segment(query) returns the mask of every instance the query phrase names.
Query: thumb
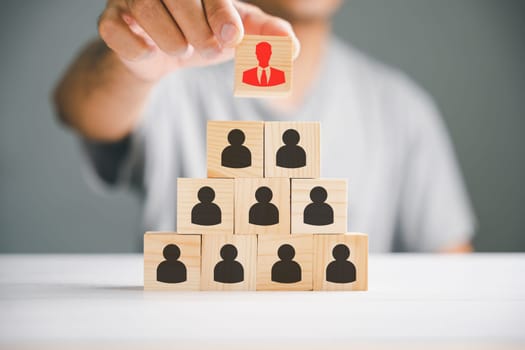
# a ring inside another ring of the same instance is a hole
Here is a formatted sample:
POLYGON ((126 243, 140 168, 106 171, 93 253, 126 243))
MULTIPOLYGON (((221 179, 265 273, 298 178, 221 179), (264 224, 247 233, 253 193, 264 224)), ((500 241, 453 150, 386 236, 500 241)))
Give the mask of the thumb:
POLYGON ((257 7, 246 3, 236 2, 235 6, 243 22, 245 34, 258 35, 264 35, 287 36, 291 37, 294 45, 294 51, 293 58, 295 59, 299 55, 300 49, 300 43, 290 23, 278 17, 272 16, 264 12, 257 7))

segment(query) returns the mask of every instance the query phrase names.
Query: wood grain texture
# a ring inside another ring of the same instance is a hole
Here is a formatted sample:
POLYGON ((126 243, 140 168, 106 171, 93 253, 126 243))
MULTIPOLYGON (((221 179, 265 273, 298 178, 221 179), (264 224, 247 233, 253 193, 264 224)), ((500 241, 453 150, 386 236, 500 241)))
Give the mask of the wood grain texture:
POLYGON ((347 179, 291 179, 291 234, 342 234, 347 232, 347 203, 348 199, 347 190, 347 179), (325 225, 315 225, 305 223, 305 209, 312 203, 311 192, 316 187, 321 187, 325 189, 327 194, 327 198, 325 202, 333 211, 333 223, 325 225))
POLYGON ((254 235, 210 235, 202 237, 202 259, 201 290, 218 291, 253 291, 256 287, 256 268, 257 246, 257 237, 254 235), (244 273, 244 281, 237 283, 222 283, 214 281, 214 270, 217 264, 223 260, 220 255, 221 248, 226 244, 230 244, 236 247, 238 256, 234 259, 242 265, 244 273))
POLYGON ((290 180, 286 178, 275 178, 271 179, 265 178, 239 178, 235 180, 235 234, 255 234, 286 235, 290 235, 290 180), (250 208, 258 202, 255 197, 256 191, 261 187, 268 187, 272 192, 273 196, 270 203, 277 207, 279 214, 279 222, 273 225, 263 226, 249 223, 250 208))
POLYGON ((259 177, 263 177, 264 167, 264 161, 263 157, 264 153, 264 122, 226 121, 209 121, 207 125, 207 175, 211 178, 259 177), (231 144, 228 141, 228 134, 235 129, 239 129, 244 133, 245 139, 243 145, 250 151, 251 157, 251 166, 243 168, 234 168, 222 166, 221 162, 223 150, 231 144))
POLYGON ((361 233, 349 233, 341 235, 314 235, 314 275, 313 290, 338 291, 364 291, 368 289, 368 235, 361 233), (344 244, 350 249, 350 255, 348 259, 355 267, 356 271, 356 281, 349 283, 335 283, 326 281, 326 273, 328 265, 335 260, 333 254, 333 248, 339 244, 344 244))
POLYGON ((293 46, 292 39, 286 36, 272 36, 250 35, 245 35, 243 41, 237 46, 235 54, 234 95, 238 97, 285 97, 290 94, 292 87, 293 46), (266 86, 262 87, 249 85, 243 82, 243 72, 258 66, 258 61, 256 55, 256 45, 264 40, 272 45, 272 55, 269 63, 271 67, 284 71, 286 79, 284 84, 273 86, 266 86))
POLYGON ((265 177, 312 178, 319 178, 320 174, 320 126, 319 122, 265 122, 265 177), (278 166, 276 160, 278 151, 285 145, 283 141, 283 133, 291 128, 299 132, 300 138, 298 145, 306 152, 306 165, 299 168, 286 168, 278 166))
POLYGON ((234 190, 234 179, 199 179, 179 178, 177 181, 178 190, 177 191, 177 231, 181 234, 232 234, 233 230, 234 190), (191 218, 192 209, 199 203, 198 196, 199 189, 206 186, 210 187, 214 190, 215 196, 213 203, 220 207, 221 215, 221 223, 209 226, 193 224, 191 218))
POLYGON ((182 291, 193 291, 200 290, 201 258, 201 235, 182 235, 172 232, 146 232, 144 236, 144 290, 151 290, 182 291), (180 256, 178 260, 186 266, 187 277, 185 282, 175 283, 165 283, 157 281, 157 268, 162 262, 166 260, 163 254, 164 248, 170 244, 174 244, 178 246, 180 250, 180 256))
POLYGON ((312 290, 313 286, 313 235, 301 235, 285 236, 279 235, 275 236, 265 235, 258 235, 258 242, 257 267, 257 290, 300 290, 305 291, 312 290), (289 244, 294 248, 295 254, 292 260, 300 265, 301 273, 301 281, 292 283, 283 283, 272 281, 272 269, 275 263, 281 260, 278 255, 279 248, 285 244, 289 244))

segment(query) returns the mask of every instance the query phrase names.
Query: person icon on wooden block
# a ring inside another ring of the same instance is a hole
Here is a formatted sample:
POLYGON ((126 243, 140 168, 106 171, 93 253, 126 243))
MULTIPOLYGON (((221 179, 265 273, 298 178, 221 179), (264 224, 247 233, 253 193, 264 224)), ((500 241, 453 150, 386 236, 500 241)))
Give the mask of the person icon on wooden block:
POLYGON ((163 255, 165 260, 160 263, 157 268, 157 281, 165 283, 179 283, 187 281, 187 271, 186 267, 182 262, 178 261, 181 254, 180 249, 177 245, 173 244, 168 244, 163 250, 163 255))
POLYGON ((324 187, 319 186, 315 186, 310 192, 310 198, 312 201, 312 203, 308 204, 305 209, 303 214, 303 222, 306 224, 320 226, 329 225, 334 223, 334 213, 332 208, 329 204, 325 203, 328 196, 327 192, 324 187))
POLYGON ((238 283, 244 281, 244 271, 243 266, 239 262, 235 260, 237 256, 238 252, 236 247, 230 244, 225 244, 220 251, 220 255, 223 260, 217 263, 214 269, 214 281, 222 283, 238 283))
POLYGON ((335 260, 329 263, 326 269, 326 279, 328 282, 339 283, 350 283, 356 281, 356 269, 355 265, 351 262, 347 260, 350 255, 350 251, 348 247, 344 244, 338 244, 333 248, 332 253, 335 260))
POLYGON ((306 166, 306 153, 302 147, 298 145, 300 139, 300 135, 297 130, 293 129, 288 129, 282 134, 282 139, 284 146, 280 147, 276 155, 276 164, 278 167, 289 168, 300 168, 306 166))
POLYGON ((258 62, 258 66, 247 70, 243 72, 242 82, 249 85, 262 87, 269 86, 274 86, 284 84, 286 81, 285 72, 270 66, 269 64, 272 53, 272 47, 270 43, 266 42, 259 42, 256 46, 256 52, 255 52, 258 62))
POLYGON ((275 263, 272 267, 271 274, 271 279, 273 282, 286 283, 293 283, 300 282, 302 277, 302 273, 300 265, 296 261, 292 261, 295 256, 295 250, 290 244, 284 244, 279 247, 278 252, 278 256, 280 260, 275 263))
POLYGON ((196 204, 193 208, 191 214, 191 223, 194 224, 206 226, 211 226, 215 225, 220 224, 222 220, 222 216, 221 211, 218 205, 214 203, 212 203, 215 198, 215 191, 211 187, 205 186, 199 189, 197 196, 200 203, 196 204))
POLYGON ((238 129, 232 129, 228 134, 228 141, 230 145, 223 150, 221 154, 221 164, 223 167, 234 168, 238 169, 243 168, 250 167, 252 162, 251 159, 251 153, 249 149, 242 144, 245 142, 245 136, 244 132, 238 129))
POLYGON ((262 186, 257 189, 255 193, 255 197, 257 201, 249 210, 249 223, 254 225, 267 226, 274 225, 279 223, 279 213, 278 208, 274 204, 270 203, 273 196, 271 189, 265 186, 262 186))

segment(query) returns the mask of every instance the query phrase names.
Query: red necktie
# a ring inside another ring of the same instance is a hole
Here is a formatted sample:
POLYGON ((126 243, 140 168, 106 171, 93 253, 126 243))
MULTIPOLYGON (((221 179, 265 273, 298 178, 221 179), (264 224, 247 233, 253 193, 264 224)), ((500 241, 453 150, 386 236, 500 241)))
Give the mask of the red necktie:
POLYGON ((268 84, 267 78, 266 71, 265 69, 262 70, 261 79, 261 86, 267 86, 268 84))

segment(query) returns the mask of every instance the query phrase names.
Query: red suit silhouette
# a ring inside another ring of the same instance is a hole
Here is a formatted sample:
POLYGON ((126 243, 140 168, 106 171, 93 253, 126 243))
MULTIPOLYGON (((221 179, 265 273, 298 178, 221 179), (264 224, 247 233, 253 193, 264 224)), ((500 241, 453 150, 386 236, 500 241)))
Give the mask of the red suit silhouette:
POLYGON ((283 71, 269 66, 269 62, 272 54, 272 46, 267 42, 261 42, 256 45, 256 55, 259 63, 258 67, 251 68, 243 72, 243 83, 254 86, 274 86, 286 83, 285 72, 283 71))

